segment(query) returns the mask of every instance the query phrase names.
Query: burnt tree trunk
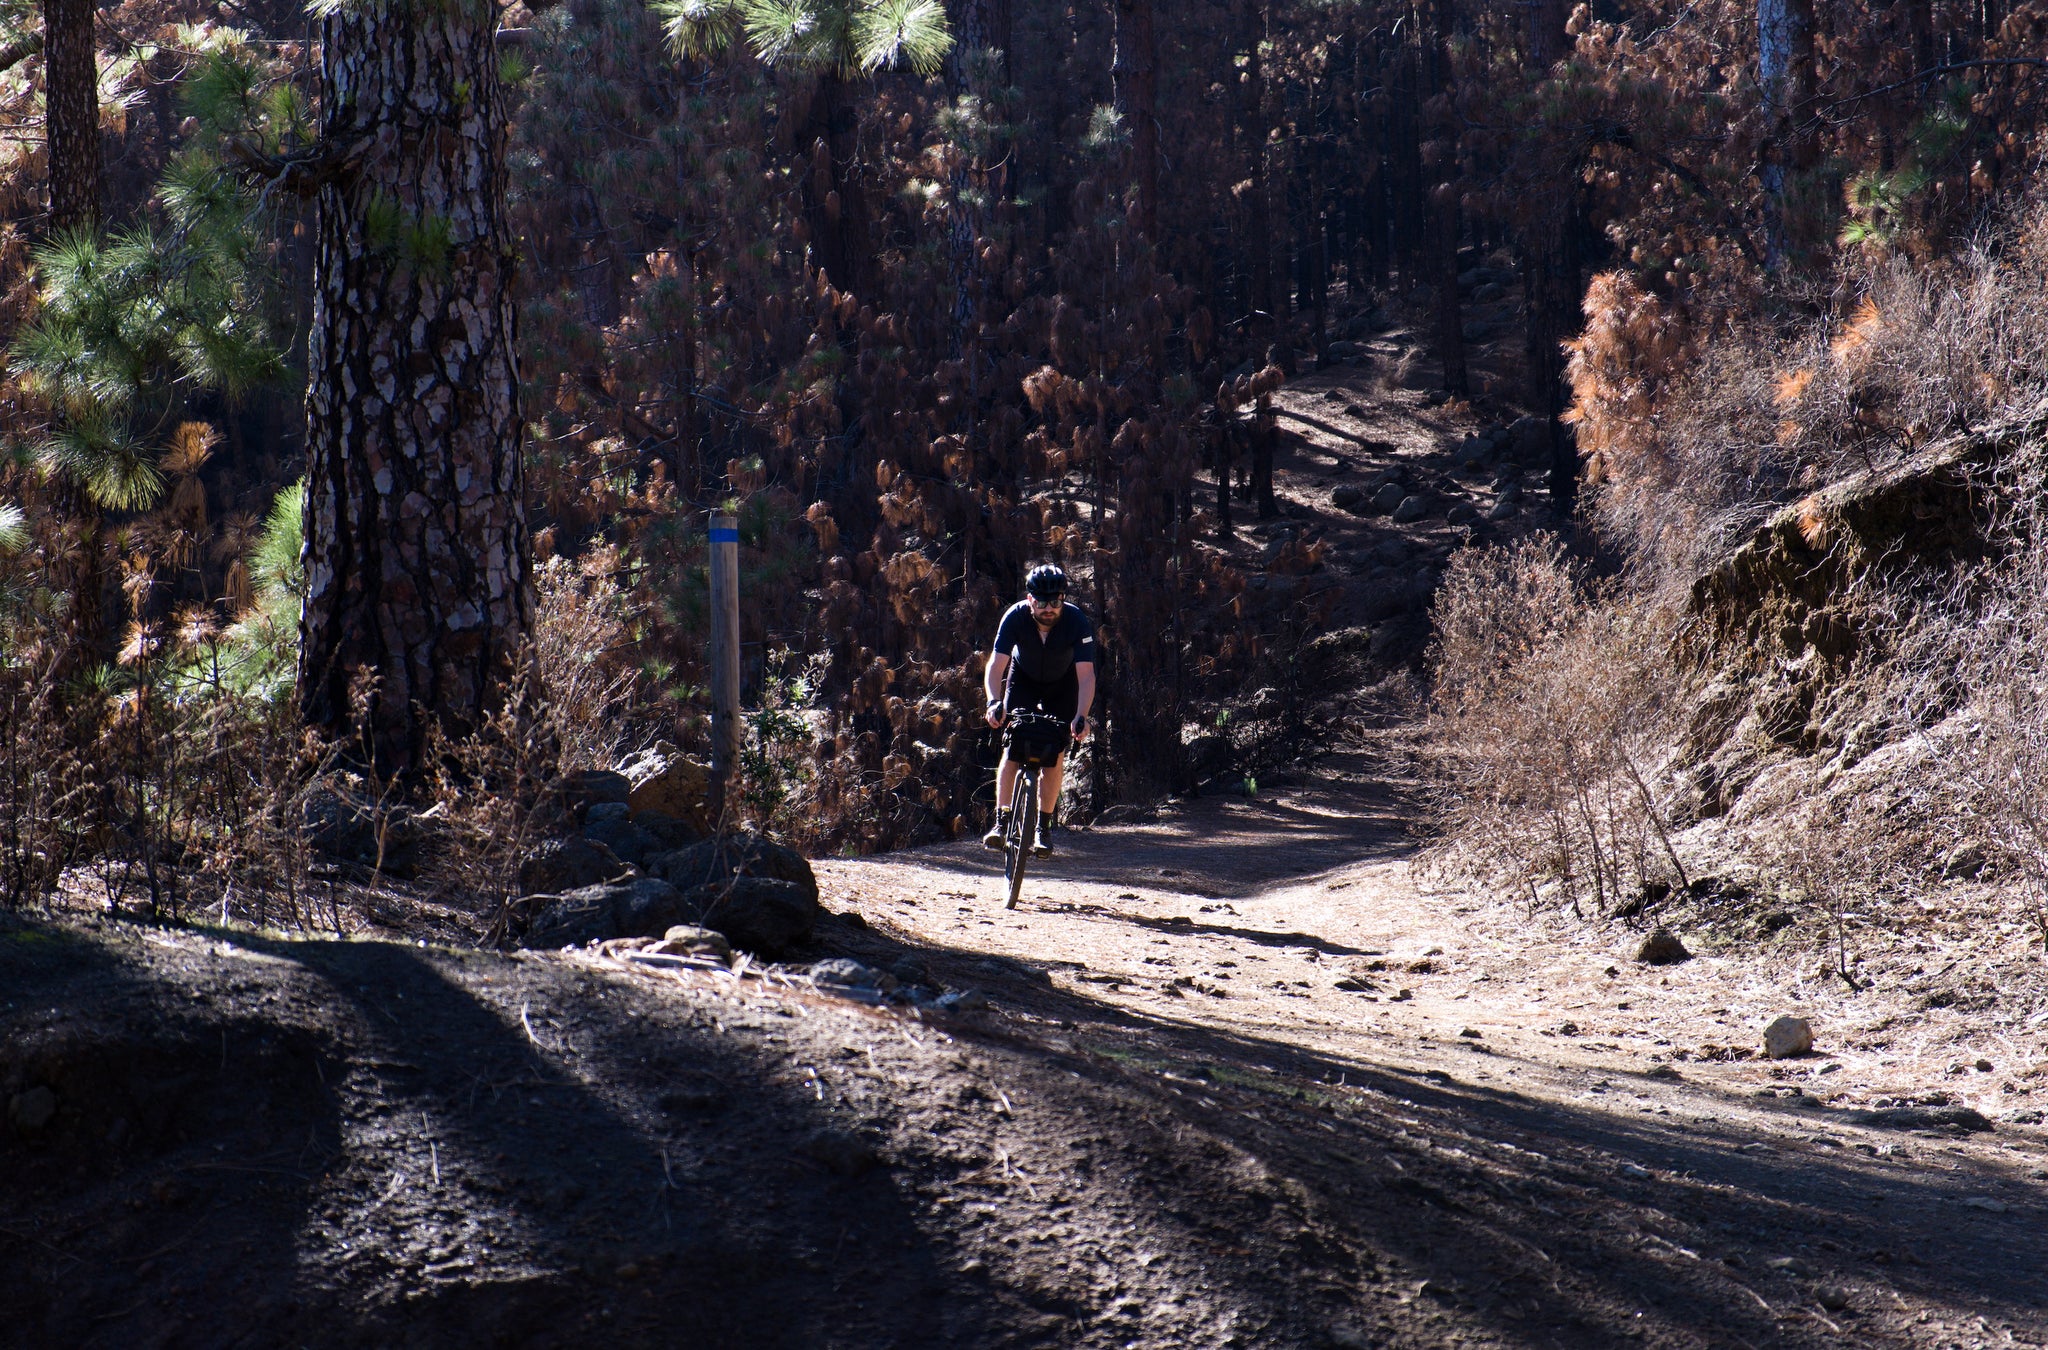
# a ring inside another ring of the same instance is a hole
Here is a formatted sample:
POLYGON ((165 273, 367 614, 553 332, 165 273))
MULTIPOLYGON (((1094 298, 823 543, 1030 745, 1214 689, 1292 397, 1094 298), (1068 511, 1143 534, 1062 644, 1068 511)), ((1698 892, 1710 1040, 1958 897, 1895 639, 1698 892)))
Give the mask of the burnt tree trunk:
MULTIPOLYGON (((967 356, 971 395, 978 401, 980 361, 972 349, 979 332, 984 285, 977 256, 985 229, 984 209, 989 167, 978 153, 963 153, 950 176, 953 197, 948 224, 950 275, 954 288, 952 323, 953 353, 967 356)), ((955 41, 949 65, 949 83, 956 98, 979 100, 985 108, 993 91, 1005 81, 1006 5, 1000 0, 964 0, 954 13, 955 41)))
POLYGON ((94 0, 43 0, 46 120, 50 221, 53 229, 96 230, 100 222, 100 185, 101 155, 97 98, 97 72, 94 0))
POLYGON ((513 248, 505 213, 505 115, 493 42, 494 10, 482 0, 365 0, 335 8, 322 19, 322 139, 344 170, 319 190, 307 401, 306 598, 301 623, 300 700, 307 723, 335 735, 360 732, 377 768, 396 775, 419 768, 433 726, 460 735, 491 713, 533 624, 529 542, 523 498, 516 372, 513 248))
POLYGON ((1157 219, 1160 142, 1157 109, 1156 53, 1152 0, 1117 0, 1112 76, 1115 105, 1130 131, 1130 179, 1138 200, 1137 223, 1149 241, 1158 239, 1157 219))

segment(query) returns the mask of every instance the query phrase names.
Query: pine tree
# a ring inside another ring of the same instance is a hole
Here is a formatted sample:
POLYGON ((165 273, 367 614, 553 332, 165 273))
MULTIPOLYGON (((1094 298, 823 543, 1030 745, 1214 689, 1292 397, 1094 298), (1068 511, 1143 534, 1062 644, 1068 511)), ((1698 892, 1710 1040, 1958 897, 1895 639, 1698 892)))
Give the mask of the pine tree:
POLYGON ((98 95, 99 79, 95 32, 95 0, 43 0, 50 221, 53 229, 97 230, 101 217, 100 186, 101 163, 98 95))
POLYGON ((496 705, 531 626, 533 612, 515 357, 514 241, 505 224, 505 117, 491 5, 479 0, 334 0, 320 7, 322 60, 321 147, 334 171, 318 189, 313 314, 308 350, 305 582, 299 685, 304 720, 332 734, 360 733, 384 771, 418 771, 433 726, 459 733, 478 726, 496 705))

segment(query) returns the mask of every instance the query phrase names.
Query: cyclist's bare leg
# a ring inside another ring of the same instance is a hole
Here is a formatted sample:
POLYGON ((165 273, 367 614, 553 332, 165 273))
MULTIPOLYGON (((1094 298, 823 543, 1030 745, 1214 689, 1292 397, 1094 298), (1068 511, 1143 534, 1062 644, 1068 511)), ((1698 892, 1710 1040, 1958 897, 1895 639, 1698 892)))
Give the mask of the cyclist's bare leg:
POLYGON ((1041 773, 1039 791, 1039 807, 1042 816, 1048 819, 1055 819, 1064 776, 1064 755, 1041 773))
POLYGON ((1017 764, 1011 760, 1006 751, 999 764, 996 799, 999 809, 1008 809, 1013 799, 1016 779, 1019 770, 1017 764))

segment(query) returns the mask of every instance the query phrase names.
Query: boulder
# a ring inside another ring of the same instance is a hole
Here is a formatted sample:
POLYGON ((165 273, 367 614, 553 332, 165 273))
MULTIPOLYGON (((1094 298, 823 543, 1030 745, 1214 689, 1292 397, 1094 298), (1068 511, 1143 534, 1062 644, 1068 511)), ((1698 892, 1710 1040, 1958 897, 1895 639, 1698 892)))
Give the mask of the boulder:
POLYGON ((1521 465, 1530 466, 1546 463, 1551 456, 1550 427, 1545 419, 1533 416, 1525 416, 1516 420, 1508 429, 1507 441, 1510 455, 1521 465))
POLYGON ((736 876, 769 878, 789 882, 801 888, 814 906, 817 900, 818 886, 808 862, 797 852, 750 831, 705 839, 688 847, 651 857, 647 869, 685 891, 736 876))
POLYGON ((764 957, 774 958, 809 939, 822 912, 814 890, 790 881, 764 876, 739 875, 722 882, 698 887, 687 895, 688 904, 699 914, 698 922, 724 934, 734 946, 764 957))
POLYGON ((1408 495, 1404 487, 1397 482, 1389 481, 1378 489, 1372 499, 1372 506, 1382 513, 1390 513, 1398 508, 1408 495))
POLYGON ((712 784, 710 768, 687 758, 663 744, 637 753, 619 766, 619 771, 631 785, 627 799, 633 813, 656 812, 683 822, 700 835, 709 834, 714 826, 709 807, 712 784))
POLYGON ((624 775, 611 770, 585 769, 569 773, 561 780, 560 791, 565 806, 579 821, 586 818, 591 807, 604 804, 623 804, 627 801, 631 785, 624 775))
POLYGON ((704 834, 684 821, 660 811, 639 811, 631 817, 632 823, 647 834, 653 841, 649 849, 650 855, 678 850, 700 841, 704 834))
POLYGON ((602 843, 588 838, 545 840, 527 852, 517 868, 521 895, 556 894, 576 890, 617 879, 631 871, 628 865, 602 843))
POLYGON ((1190 775, 1198 781, 1230 771, 1234 749, 1229 738, 1219 735, 1207 734, 1193 737, 1183 744, 1190 775))
POLYGON ((1677 935, 1667 928, 1659 926, 1643 941, 1636 954, 1635 961, 1650 965, 1663 965, 1674 964, 1691 959, 1692 955, 1677 935))
POLYGON ((1404 496, 1392 511, 1392 519, 1397 523, 1410 523, 1424 518, 1428 513, 1428 505, 1421 496, 1412 494, 1404 496))
POLYGON ((1763 1045, 1766 1056, 1773 1060, 1793 1057, 1810 1052, 1813 1046, 1813 1032, 1810 1024, 1806 1019, 1789 1016, 1779 1016, 1766 1027, 1763 1036, 1763 1045))
POLYGON ((1331 495, 1331 504, 1339 509, 1348 510, 1360 504, 1365 498, 1364 490, 1357 485, 1345 484, 1335 489, 1331 495))
POLYGON ((411 809, 405 806, 363 801, 351 795, 326 788, 314 788, 303 801, 303 817, 306 842, 314 853, 338 862, 377 868, 389 876, 411 878, 417 865, 419 834, 411 809))
MULTIPOLYGON (((621 814, 600 819, 593 818, 585 824, 584 838, 605 847, 623 862, 637 867, 643 864, 648 854, 658 847, 655 837, 621 814)), ((623 804, 616 808, 623 812, 623 804)))
POLYGON ((524 945, 535 948, 554 948, 614 938, 661 935, 685 918, 687 906, 683 896, 670 884, 651 878, 635 878, 574 889, 559 895, 532 895, 523 903, 531 910, 524 945))

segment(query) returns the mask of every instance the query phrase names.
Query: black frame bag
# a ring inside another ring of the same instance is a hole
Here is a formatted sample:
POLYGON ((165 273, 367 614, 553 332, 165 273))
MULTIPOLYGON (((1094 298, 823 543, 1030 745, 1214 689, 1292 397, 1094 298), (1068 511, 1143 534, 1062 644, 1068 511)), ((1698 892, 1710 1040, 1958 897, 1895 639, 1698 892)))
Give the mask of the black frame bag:
POLYGON ((1035 768, 1046 768, 1058 761, 1071 742, 1071 729, 1059 718, 1045 713, 1013 713, 1005 730, 1004 744, 1013 762, 1035 768))

